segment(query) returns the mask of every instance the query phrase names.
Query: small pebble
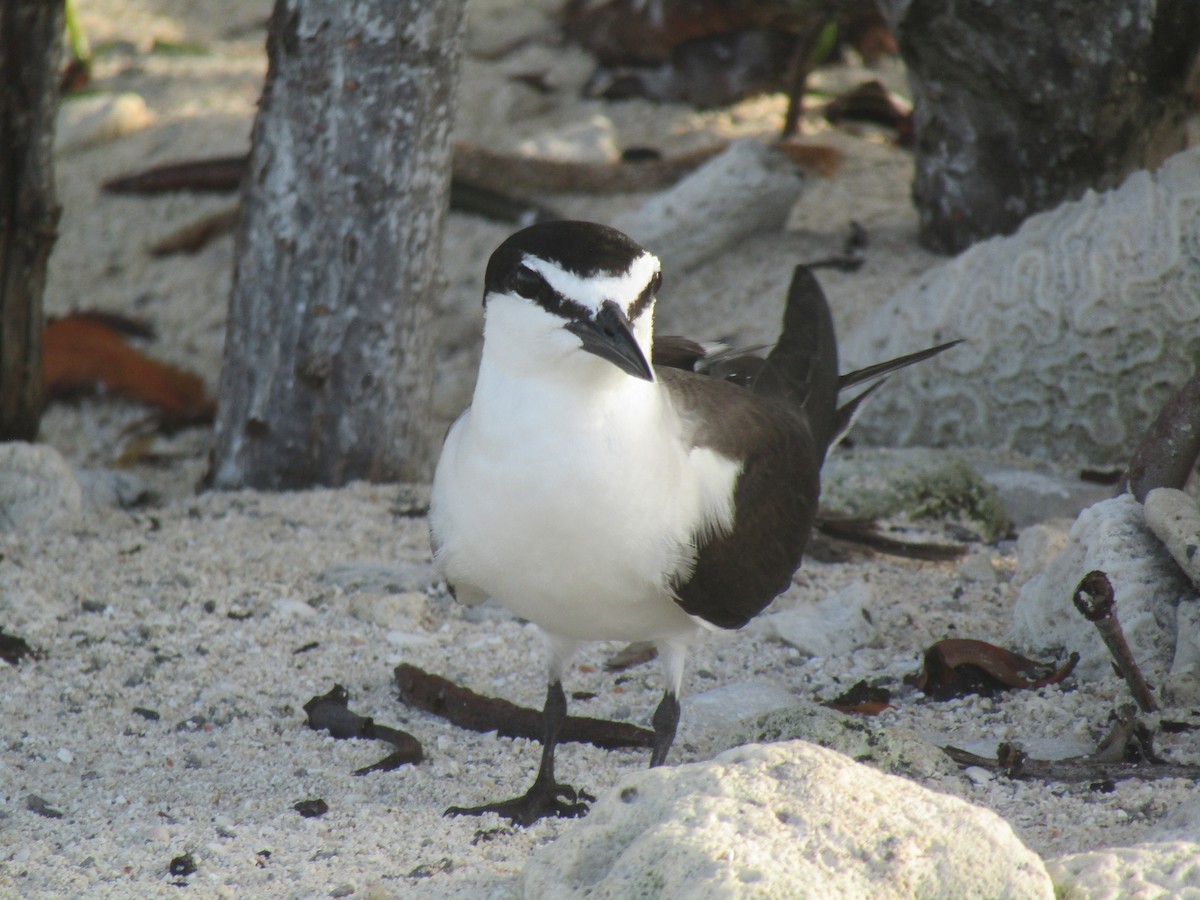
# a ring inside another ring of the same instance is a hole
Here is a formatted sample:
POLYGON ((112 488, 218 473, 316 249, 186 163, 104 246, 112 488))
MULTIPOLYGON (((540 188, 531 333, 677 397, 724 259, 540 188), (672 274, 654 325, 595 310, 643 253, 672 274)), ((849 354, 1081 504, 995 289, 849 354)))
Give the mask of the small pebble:
POLYGON ((963 770, 963 774, 976 785, 983 785, 991 782, 994 778, 994 774, 989 770, 979 766, 969 766, 963 770))
POLYGON ((433 638, 428 634, 399 631, 389 631, 386 636, 387 641, 392 645, 402 647, 427 645, 433 643, 433 638))
POLYGON ((316 610, 310 605, 304 601, 294 598, 280 598, 272 602, 272 607, 279 612, 286 614, 290 614, 302 617, 312 617, 316 615, 316 610))
POLYGON ((982 550, 971 553, 959 566, 959 574, 962 579, 985 584, 990 584, 999 580, 999 575, 993 563, 991 551, 982 550))

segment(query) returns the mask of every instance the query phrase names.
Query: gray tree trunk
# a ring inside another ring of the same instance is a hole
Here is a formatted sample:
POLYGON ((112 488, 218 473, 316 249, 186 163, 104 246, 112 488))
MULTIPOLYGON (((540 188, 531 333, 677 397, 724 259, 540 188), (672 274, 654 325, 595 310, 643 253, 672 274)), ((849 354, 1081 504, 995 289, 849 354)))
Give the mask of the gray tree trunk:
POLYGON ((919 211, 921 243, 939 252, 956 252, 983 238, 1013 232, 1027 216, 1081 196, 1088 187, 1101 190, 1117 186, 1133 170, 1154 167, 1186 145, 1185 123, 1194 102, 1200 41, 1200 2, 1193 0, 980 0, 878 0, 898 38, 913 93, 916 166, 913 194, 919 211))
POLYGON ((461 51, 463 0, 276 0, 268 35, 269 69, 253 133, 251 158, 245 179, 210 480, 218 488, 290 489, 360 480, 385 481, 427 477, 432 459, 431 404, 434 356, 430 327, 434 299, 442 284, 439 260, 450 175, 452 111, 461 51))
POLYGON ((55 198, 52 152, 64 23, 62 0, 3 0, 0 4, 0 440, 35 440, 42 410, 42 301, 47 263, 55 238, 60 209, 55 198))

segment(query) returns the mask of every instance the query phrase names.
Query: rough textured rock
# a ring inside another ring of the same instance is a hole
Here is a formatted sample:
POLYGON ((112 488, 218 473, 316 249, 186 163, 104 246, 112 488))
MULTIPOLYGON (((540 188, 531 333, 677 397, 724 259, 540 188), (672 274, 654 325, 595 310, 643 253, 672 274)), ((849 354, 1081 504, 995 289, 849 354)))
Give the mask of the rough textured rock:
POLYGON ((1113 495, 1113 487, 1073 478, 1014 468, 981 466, 976 468, 986 482, 995 489, 1014 527, 1019 529, 1054 518, 1065 517, 1074 519, 1081 510, 1113 495))
POLYGON ((873 599, 870 587, 862 582, 856 582, 816 603, 802 603, 788 609, 755 618, 749 626, 753 631, 787 643, 807 656, 834 656, 847 654, 857 649, 874 644, 878 638, 878 628, 870 614, 873 599))
POLYGON ((680 726, 676 744, 697 758, 710 758, 719 752, 748 741, 729 737, 734 734, 741 735, 753 731, 755 722, 761 717, 810 708, 796 696, 777 683, 763 679, 734 682, 702 693, 683 696, 680 726))
POLYGON ((1182 491, 1168 488, 1159 488, 1149 492, 1144 503, 1144 509, 1146 524, 1196 586, 1200 589, 1200 510, 1195 499, 1182 491))
POLYGON ((1085 189, 1112 187, 1132 170, 1156 167, 1168 155, 1187 146, 1187 124, 1198 74, 1194 65, 1200 40, 1200 8, 1190 0, 1054 0, 882 0, 879 5, 894 30, 907 70, 914 103, 913 127, 916 168, 913 193, 921 220, 921 243, 943 252, 958 252, 982 237, 1011 232, 1026 216, 1079 196, 1085 189))
POLYGON ((611 224, 657 254, 668 277, 689 270, 751 234, 782 229, 802 187, 802 179, 786 156, 754 140, 739 140, 671 188, 648 199, 640 207, 617 217, 611 224))
POLYGON ((587 817, 533 854, 522 875, 521 887, 525 897, 594 897, 867 896, 875 898, 924 896, 1053 897, 1053 886, 1039 858, 1020 843, 1007 823, 991 812, 856 763, 836 753, 801 742, 737 748, 708 763, 653 769, 629 776, 600 798, 587 817))
POLYGON ((75 474, 81 488, 83 498, 88 506, 101 509, 108 508, 130 509, 138 506, 149 499, 151 492, 143 479, 133 473, 111 469, 77 469, 75 474))
POLYGON ((44 528, 68 528, 78 524, 83 508, 82 490, 71 467, 58 451, 46 445, 17 442, 0 443, 0 532, 44 528))
POLYGON ((1167 703, 1183 707, 1200 707, 1200 596, 1180 603, 1176 610, 1175 631, 1175 649, 1169 673, 1163 684, 1162 695, 1167 703))
POLYGON ((1170 670, 1175 649, 1177 609, 1181 603, 1196 603, 1195 590, 1146 526, 1142 507, 1129 493, 1088 507, 1071 527, 1067 547, 1039 574, 1028 579, 1020 589, 1014 611, 1013 640, 1037 652, 1060 648, 1081 653, 1078 674, 1082 677, 1100 676, 1111 671, 1111 658, 1096 629, 1073 607, 1073 594, 1082 576, 1096 569, 1106 572, 1114 588, 1117 616, 1135 658, 1151 681, 1161 678, 1170 670))
POLYGON ((1022 530, 1017 541, 1017 566, 1012 578, 1012 587, 1019 589, 1042 572, 1066 547, 1072 522, 1060 519, 1053 522, 1033 525, 1022 530))
POLYGON ((915 518, 961 518, 974 524, 988 541, 1007 534, 1010 525, 1008 516, 996 491, 957 453, 923 449, 864 449, 832 454, 822 469, 822 506, 832 511, 856 517, 881 518, 902 514, 915 518))
POLYGON ((1139 437, 1168 396, 1191 375, 1200 352, 1200 336, 1193 327, 1200 314, 1200 146, 1173 156, 1157 173, 1136 172, 1118 190, 1084 197, 1027 220, 1014 236, 984 241, 895 294, 840 343, 846 370, 950 338, 967 337, 969 344, 897 374, 864 412, 854 431, 858 440, 887 444, 974 445, 1105 464, 1126 462, 1139 437))
POLYGON ((726 726, 702 735, 690 730, 684 721, 680 739, 702 751, 700 755, 707 757, 748 744, 773 743, 803 740, 837 752, 885 772, 920 779, 938 778, 958 775, 958 768, 941 749, 913 730, 896 726, 879 727, 868 717, 844 714, 823 706, 805 702, 793 702, 757 714, 731 718, 726 726))
POLYGON ((1158 842, 1072 854, 1048 860, 1045 866, 1059 891, 1058 896, 1066 898, 1136 897, 1200 897, 1200 843, 1184 841, 1158 842))

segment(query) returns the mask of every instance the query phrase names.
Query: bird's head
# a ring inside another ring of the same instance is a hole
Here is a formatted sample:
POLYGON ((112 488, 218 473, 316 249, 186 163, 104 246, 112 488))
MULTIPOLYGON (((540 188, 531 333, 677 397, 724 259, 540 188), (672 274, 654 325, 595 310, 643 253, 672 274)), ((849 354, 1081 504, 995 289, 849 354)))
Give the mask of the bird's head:
POLYGON ((653 310, 661 279, 659 260, 622 233, 607 226, 581 221, 559 221, 535 224, 516 233, 503 242, 490 258, 485 279, 485 350, 531 366, 566 366, 578 370, 594 368, 597 357, 627 375, 653 382, 655 378, 649 362, 653 337, 653 310))

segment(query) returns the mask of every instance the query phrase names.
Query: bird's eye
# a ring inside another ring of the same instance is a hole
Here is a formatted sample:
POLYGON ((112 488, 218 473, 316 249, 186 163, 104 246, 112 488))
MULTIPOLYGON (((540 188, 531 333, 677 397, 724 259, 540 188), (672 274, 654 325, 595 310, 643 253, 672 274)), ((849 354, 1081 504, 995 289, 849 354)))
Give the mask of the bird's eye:
POLYGON ((524 264, 516 269, 511 282, 513 290, 520 295, 531 299, 535 298, 544 285, 544 279, 524 264))

